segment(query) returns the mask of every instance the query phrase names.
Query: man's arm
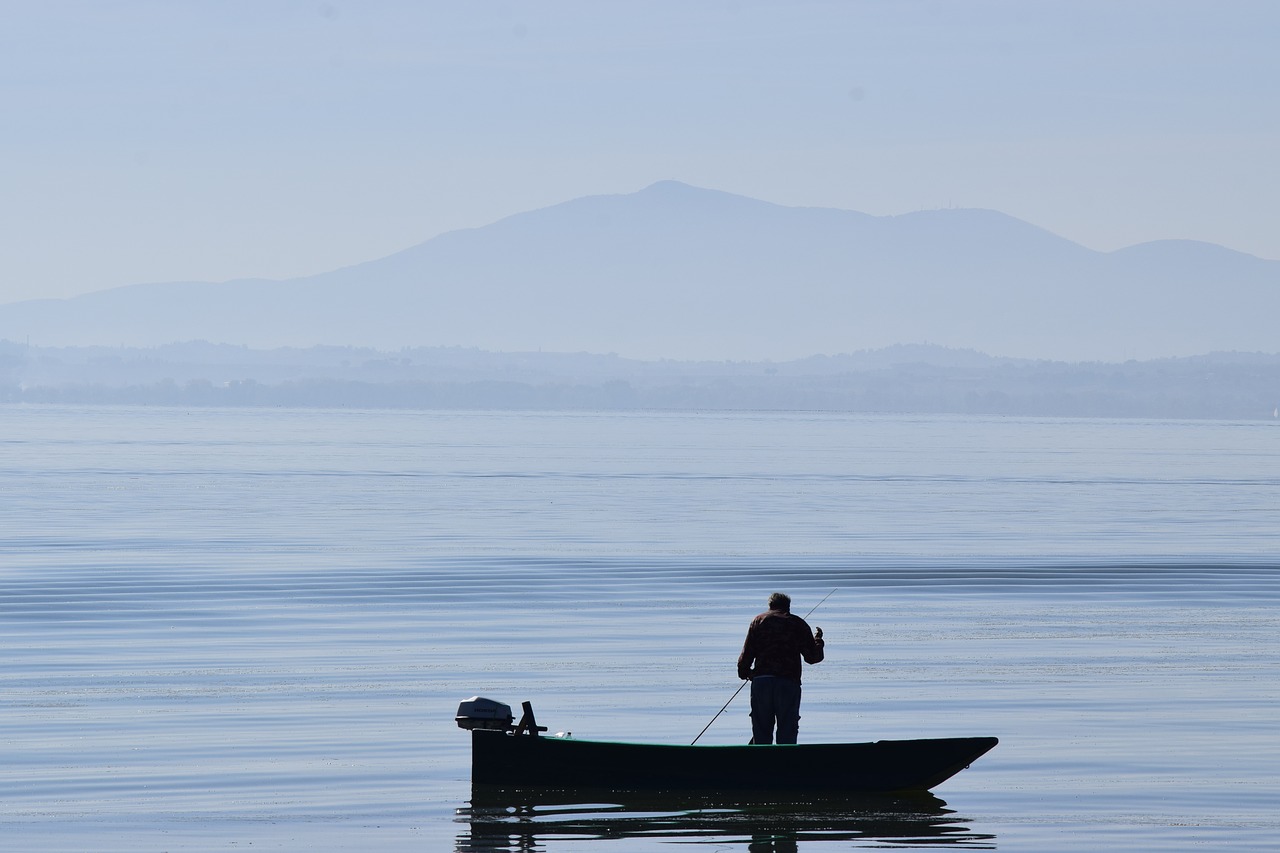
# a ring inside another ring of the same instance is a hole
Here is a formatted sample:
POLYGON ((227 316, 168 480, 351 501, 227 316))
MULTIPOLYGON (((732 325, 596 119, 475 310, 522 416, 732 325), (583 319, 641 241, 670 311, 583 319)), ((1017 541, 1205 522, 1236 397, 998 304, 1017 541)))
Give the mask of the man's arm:
POLYGON ((737 666, 738 677, 743 680, 748 680, 752 679, 751 668, 754 661, 754 656, 750 654, 745 647, 738 659, 737 666))
POLYGON ((810 634, 807 624, 805 624, 805 633, 808 637, 809 642, 802 648, 802 655, 805 661, 810 664, 815 664, 824 660, 824 653, 825 641, 823 640, 821 627, 817 628, 815 633, 810 634))
POLYGON ((751 670, 755 661, 754 636, 756 623, 754 619, 745 637, 743 648, 737 662, 738 677, 743 680, 748 680, 752 678, 751 670))

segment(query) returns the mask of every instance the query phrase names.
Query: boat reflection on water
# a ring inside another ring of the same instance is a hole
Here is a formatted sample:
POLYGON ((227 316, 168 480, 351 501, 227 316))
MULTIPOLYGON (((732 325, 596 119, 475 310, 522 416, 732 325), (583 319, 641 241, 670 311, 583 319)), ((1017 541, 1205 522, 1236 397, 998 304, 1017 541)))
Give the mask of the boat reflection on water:
POLYGON ((859 841, 901 847, 954 844, 981 849, 994 847, 994 835, 976 833, 940 799, 928 793, 842 796, 804 795, 803 801, 779 802, 777 795, 754 795, 735 792, 716 795, 704 792, 624 792, 590 789, 563 790, 529 789, 475 785, 469 806, 457 810, 457 821, 470 824, 457 838, 456 853, 545 850, 549 840, 607 840, 648 839, 656 842, 717 843, 756 853, 784 853, 795 850, 800 842, 859 841))

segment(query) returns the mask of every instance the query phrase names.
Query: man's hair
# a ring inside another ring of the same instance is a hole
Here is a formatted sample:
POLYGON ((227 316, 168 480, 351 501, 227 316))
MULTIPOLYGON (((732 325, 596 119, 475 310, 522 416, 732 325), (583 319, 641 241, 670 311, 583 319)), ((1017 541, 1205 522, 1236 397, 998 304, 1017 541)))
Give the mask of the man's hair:
POLYGON ((774 592, 769 596, 768 603, 769 610, 776 610, 786 612, 790 612, 791 599, 788 595, 780 592, 774 592))

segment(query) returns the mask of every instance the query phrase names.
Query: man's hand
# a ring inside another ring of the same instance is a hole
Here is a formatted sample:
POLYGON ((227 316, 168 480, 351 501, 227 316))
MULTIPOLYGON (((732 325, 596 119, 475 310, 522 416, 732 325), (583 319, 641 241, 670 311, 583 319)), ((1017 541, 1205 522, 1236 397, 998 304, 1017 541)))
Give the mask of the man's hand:
POLYGON ((822 640, 823 634, 821 627, 817 627, 815 630, 815 640, 822 640))

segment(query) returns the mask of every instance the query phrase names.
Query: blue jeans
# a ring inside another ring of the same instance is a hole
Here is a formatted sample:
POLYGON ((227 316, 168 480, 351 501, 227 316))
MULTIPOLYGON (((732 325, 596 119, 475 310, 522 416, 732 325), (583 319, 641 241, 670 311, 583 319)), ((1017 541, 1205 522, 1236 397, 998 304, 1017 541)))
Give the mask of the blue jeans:
POLYGON ((777 731, 776 743, 781 744, 793 744, 797 742, 801 691, 800 683, 787 678, 775 676, 756 676, 751 682, 751 712, 753 735, 752 744, 765 745, 774 743, 774 728, 776 723, 777 731))

